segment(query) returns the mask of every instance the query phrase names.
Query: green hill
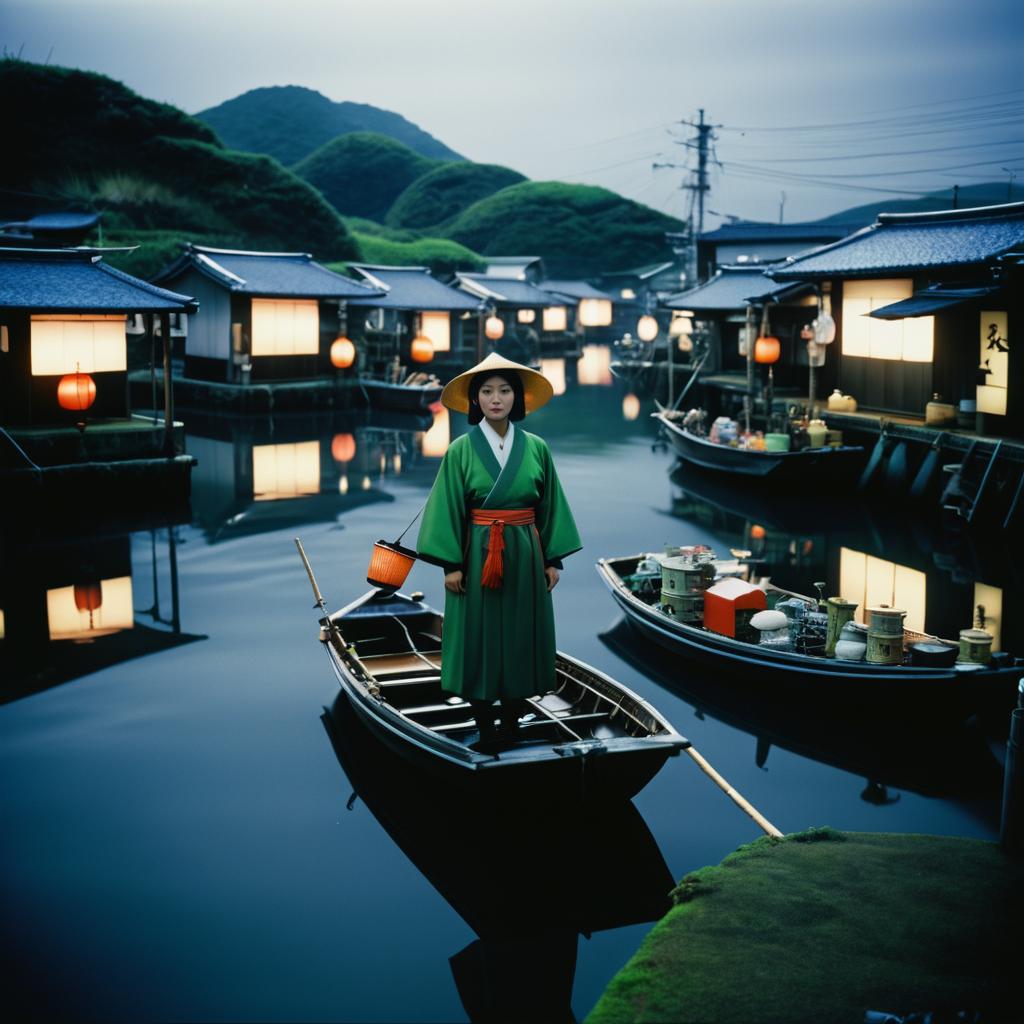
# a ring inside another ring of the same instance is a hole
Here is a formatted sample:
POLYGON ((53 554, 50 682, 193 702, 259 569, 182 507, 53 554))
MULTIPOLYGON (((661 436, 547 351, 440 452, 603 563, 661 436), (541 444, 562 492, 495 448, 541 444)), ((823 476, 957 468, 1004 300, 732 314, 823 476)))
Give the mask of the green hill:
POLYGON ((275 86, 251 90, 219 105, 199 112, 194 116, 214 129, 227 145, 240 150, 267 153, 288 167, 304 158, 334 138, 351 132, 366 131, 387 135, 425 157, 434 159, 461 160, 461 156, 401 115, 366 104, 333 101, 315 90, 297 86, 275 86))
POLYGON ((445 164, 416 179, 398 197, 387 214, 387 223, 395 227, 424 228, 440 226, 453 219, 474 203, 510 186, 528 180, 521 174, 504 166, 467 162, 445 164))
POLYGON ((383 221, 394 200, 415 180, 434 168, 436 162, 425 158, 401 143, 378 133, 356 132, 335 138, 295 165, 293 171, 319 190, 335 209, 344 215, 383 221))
MULTIPOLYGON (((824 221, 855 224, 871 224, 882 212, 897 213, 924 212, 951 209, 953 204, 953 190, 952 188, 931 193, 921 198, 880 200, 844 210, 820 219, 824 221)), ((980 184, 962 186, 959 190, 957 204, 959 208, 977 207, 1002 204, 1007 202, 1024 200, 1024 188, 1018 186, 1010 190, 1012 198, 1008 198, 1008 188, 1006 182, 988 182, 980 184)))
POLYGON ((543 257, 551 277, 591 274, 655 262, 666 257, 665 231, 680 231, 684 225, 675 219, 602 188, 553 182, 524 182, 505 189, 470 206, 448 227, 447 235, 483 255, 512 255, 526 252, 543 257))
MULTIPOLYGON (((0 163, 0 196, 8 213, 15 217, 53 207, 101 210, 104 242, 133 243, 138 232, 140 241, 167 251, 179 239, 202 239, 208 243, 266 249, 309 250, 322 259, 352 259, 360 254, 339 215, 316 190, 268 156, 228 151, 208 127, 173 107, 142 98, 118 82, 99 74, 5 59, 0 61, 0 96, 17 103, 17 117, 7 119, 4 159, 0 163), (17 193, 28 194, 16 209, 17 193)), ((134 272, 153 261, 153 252, 143 251, 130 257, 110 260, 134 272)))

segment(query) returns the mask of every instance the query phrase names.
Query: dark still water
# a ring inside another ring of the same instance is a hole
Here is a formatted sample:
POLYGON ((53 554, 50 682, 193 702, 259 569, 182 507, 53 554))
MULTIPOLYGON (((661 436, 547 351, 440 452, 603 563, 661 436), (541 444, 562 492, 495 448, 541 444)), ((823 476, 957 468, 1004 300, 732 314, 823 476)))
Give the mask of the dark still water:
MULTIPOLYGON (((337 694, 293 536, 301 535, 329 606, 339 607, 360 594, 372 542, 401 532, 422 502, 448 438, 466 427, 444 414, 434 423, 299 419, 251 424, 189 420, 188 448, 197 456, 191 521, 102 536, 4 539, 0 751, 4 956, 17 991, 45 1009, 86 1017, 184 1020, 461 1021, 490 997, 514 1007, 526 988, 542 989, 582 1018, 649 928, 670 882, 756 838, 759 830, 685 756, 672 760, 632 804, 587 816, 568 808, 554 820, 526 808, 511 816, 460 806, 459 798, 395 764, 342 712, 330 736, 320 716, 337 694)), ((749 495, 678 472, 656 440, 645 402, 639 414, 620 386, 575 384, 525 425, 549 440, 586 547, 568 561, 555 600, 560 647, 620 680, 659 707, 732 784, 784 832, 825 824, 845 829, 996 837, 1001 769, 981 726, 927 715, 894 722, 884 707, 782 705, 768 693, 735 697, 719 679, 697 677, 685 663, 651 655, 624 625, 592 566, 597 557, 699 542, 754 552, 778 584, 807 592, 815 579, 905 601, 926 628, 955 636, 982 603, 991 629, 1013 633, 1012 565, 987 566, 975 550, 936 529, 818 499, 759 506, 749 495)), ((441 571, 417 564, 407 586, 443 606, 441 571)))

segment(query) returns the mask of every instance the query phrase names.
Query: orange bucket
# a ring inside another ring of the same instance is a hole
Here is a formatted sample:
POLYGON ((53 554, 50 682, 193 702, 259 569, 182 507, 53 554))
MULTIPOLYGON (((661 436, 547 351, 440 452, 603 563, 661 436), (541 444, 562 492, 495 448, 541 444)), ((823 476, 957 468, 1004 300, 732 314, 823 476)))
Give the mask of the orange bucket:
POLYGON ((380 540, 374 544, 367 573, 367 583, 379 588, 395 590, 403 585, 416 558, 416 553, 395 543, 380 540))

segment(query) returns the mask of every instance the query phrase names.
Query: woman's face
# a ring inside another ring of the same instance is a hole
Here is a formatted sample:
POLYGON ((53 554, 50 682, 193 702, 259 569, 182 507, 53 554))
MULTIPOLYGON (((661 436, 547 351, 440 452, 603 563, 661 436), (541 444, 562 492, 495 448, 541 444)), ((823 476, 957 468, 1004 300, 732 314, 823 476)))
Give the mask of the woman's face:
POLYGON ((495 375, 486 379, 479 390, 477 399, 484 417, 493 424, 507 419, 512 409, 515 398, 513 388, 505 378, 495 375))

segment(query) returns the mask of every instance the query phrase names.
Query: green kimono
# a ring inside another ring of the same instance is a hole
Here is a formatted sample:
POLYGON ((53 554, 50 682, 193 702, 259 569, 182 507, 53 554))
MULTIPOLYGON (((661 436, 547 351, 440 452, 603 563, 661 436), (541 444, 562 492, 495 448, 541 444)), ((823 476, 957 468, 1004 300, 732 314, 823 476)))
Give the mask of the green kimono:
POLYGON ((443 459, 424 510, 417 545, 419 555, 450 570, 463 569, 466 594, 447 593, 442 641, 442 689, 469 699, 494 700, 501 697, 520 698, 546 693, 555 686, 555 636, 553 610, 544 570, 549 565, 582 548, 576 525, 558 480, 547 443, 516 426, 511 450, 503 470, 479 426, 452 442, 443 459), (504 527, 504 576, 500 589, 483 588, 480 581, 490 527, 468 523, 470 508, 534 509, 536 525, 504 527))

